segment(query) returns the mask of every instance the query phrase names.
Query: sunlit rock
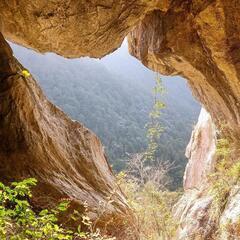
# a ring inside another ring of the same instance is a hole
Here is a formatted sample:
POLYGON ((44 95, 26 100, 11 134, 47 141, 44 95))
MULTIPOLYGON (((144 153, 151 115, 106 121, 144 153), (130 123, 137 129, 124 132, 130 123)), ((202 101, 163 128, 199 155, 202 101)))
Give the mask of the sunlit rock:
POLYGON ((186 152, 186 156, 189 160, 185 170, 184 179, 184 190, 193 189, 200 189, 206 186, 207 180, 208 175, 214 171, 215 161, 215 157, 214 157, 216 150, 216 130, 215 126, 212 121, 211 117, 203 107, 202 109, 197 124, 194 129, 192 133, 191 139, 187 147, 186 152))
POLYGON ((4 0, 0 2, 0 30, 7 39, 40 52, 54 52, 58 54, 69 58, 82 56, 101 57, 113 51, 120 46, 124 38, 129 32, 144 16, 147 11, 157 8, 166 11, 170 5, 170 0, 139 0, 135 1, 123 0, 118 1, 110 0, 96 1, 80 0, 82 1, 75 0, 71 1, 61 0, 56 1, 42 0, 33 1, 29 0, 23 0, 19 1, 11 0, 4 0))
MULTIPOLYGON (((239 159, 240 125, 240 8, 239 0, 228 0, 158 1, 154 0, 120 1, 56 1, 2 0, 0 4, 0 30, 7 39, 42 52, 54 52, 67 57, 91 56, 101 57, 115 50, 129 32, 129 48, 131 53, 151 69, 167 75, 182 75, 187 79, 193 93, 210 114, 215 126, 222 130, 220 136, 228 139, 232 147, 231 158, 239 159)), ((88 199, 91 206, 96 207, 99 201, 106 201, 107 196, 116 190, 115 203, 110 205, 106 216, 114 214, 126 216, 128 209, 124 198, 114 182, 114 178, 108 166, 100 143, 96 136, 80 124, 72 121, 62 112, 49 103, 31 77, 27 80, 21 73, 22 67, 11 57, 11 50, 2 39, 0 45, 0 78, 1 83, 0 128, 1 177, 5 179, 32 176, 37 176, 41 183, 38 192, 49 197, 47 201, 65 196, 73 197, 78 202, 88 199)), ((194 190, 194 194, 187 191, 179 203, 178 216, 184 213, 181 219, 182 225, 179 233, 180 239, 192 231, 202 233, 205 240, 212 228, 208 218, 209 197, 207 191, 194 190)), ((198 188, 205 182, 207 174, 212 167, 210 157, 214 150, 215 135, 212 131, 201 137, 196 130, 193 136, 200 145, 191 143, 189 148, 200 147, 188 151, 190 159, 185 178, 185 189, 198 188)), ((232 218, 237 208, 238 197, 230 194, 228 207, 224 213, 221 222, 232 218)), ((44 204, 39 194, 37 204, 44 204)), ((213 131, 211 123, 207 129, 213 131)), ((200 239, 194 236, 190 239, 200 239)))
POLYGON ((178 202, 174 208, 174 214, 176 219, 179 223, 179 227, 178 227, 176 239, 181 240, 210 239, 209 236, 211 236, 212 227, 211 223, 209 219, 209 211, 212 201, 212 196, 204 196, 199 190, 194 189, 192 190, 188 190, 178 202))
MULTIPOLYGON (((130 53, 139 59, 143 64, 152 69, 166 75, 180 75, 186 78, 192 91, 194 96, 202 103, 204 107, 211 116, 213 124, 203 119, 201 121, 208 124, 202 128, 201 124, 198 124, 193 133, 191 142, 188 148, 187 153, 190 159, 185 174, 185 187, 186 191, 183 198, 180 202, 182 213, 184 217, 180 218, 180 228, 179 237, 183 236, 184 232, 197 232, 209 226, 214 233, 214 225, 208 224, 210 216, 207 211, 208 205, 201 206, 209 196, 208 186, 206 183, 206 177, 211 170, 214 169, 214 160, 213 156, 215 147, 216 135, 213 130, 214 126, 220 130, 218 138, 222 138, 227 139, 231 146, 231 158, 235 160, 239 159, 240 125, 240 26, 240 4, 236 1, 232 0, 226 1, 222 0, 204 1, 197 1, 174 1, 167 12, 156 10, 148 13, 145 17, 129 35, 128 40, 130 53), (198 211, 204 212, 204 218, 196 225, 192 226, 191 221, 195 222, 198 211), (191 189, 199 194, 192 196, 188 189, 191 189)), ((178 210, 178 216, 181 216, 181 210, 178 210)), ((190 239, 200 239, 195 236, 190 239)), ((228 200, 231 201, 231 195, 228 200)))
POLYGON ((219 227, 220 233, 220 240, 224 240, 239 239, 240 227, 240 187, 237 185, 231 190, 228 202, 227 203, 220 219, 220 229, 219 227))
MULTIPOLYGON (((48 101, 39 87, 28 71, 22 67, 12 55, 12 51, 6 41, 0 36, 0 148, 0 181, 6 182, 19 180, 30 177, 35 177, 38 181, 37 187, 33 188, 33 197, 32 202, 35 208, 39 209, 56 206, 62 199, 69 199, 71 202, 70 215, 73 208, 74 208, 84 213, 84 205, 86 204, 89 210, 86 214, 106 233, 114 236, 118 236, 118 239, 136 239, 134 229, 130 230, 133 223, 133 216, 124 196, 117 184, 114 176, 106 159, 102 144, 95 134, 78 122, 72 120, 58 108, 48 101)), ((71 221, 71 215, 64 217, 63 223, 67 218, 71 225, 78 224, 71 221)))

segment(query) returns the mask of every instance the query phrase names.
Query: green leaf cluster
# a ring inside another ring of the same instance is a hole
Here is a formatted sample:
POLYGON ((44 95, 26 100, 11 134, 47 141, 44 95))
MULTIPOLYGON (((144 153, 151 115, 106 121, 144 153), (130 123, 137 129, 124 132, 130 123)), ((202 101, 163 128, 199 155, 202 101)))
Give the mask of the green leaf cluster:
POLYGON ((82 219, 82 224, 86 226, 89 231, 81 231, 81 227, 79 226, 77 231, 68 230, 58 223, 58 216, 69 208, 70 201, 66 200, 62 201, 55 209, 44 209, 37 213, 34 210, 30 203, 30 199, 32 196, 30 188, 36 186, 37 182, 33 177, 19 182, 14 182, 7 186, 0 182, 0 239, 3 240, 54 240, 68 240, 79 239, 98 240, 111 239, 102 237, 99 230, 94 231, 91 225, 92 223, 88 217, 81 214, 75 209, 75 212, 79 218, 77 219, 82 219))
POLYGON ((165 109, 165 104, 160 100, 162 93, 163 95, 164 89, 160 76, 157 73, 155 81, 155 87, 153 88, 154 100, 153 108, 149 114, 149 121, 146 125, 147 131, 146 135, 148 142, 147 151, 146 149, 145 158, 146 160, 153 161, 156 159, 156 155, 157 149, 159 145, 159 141, 162 131, 163 133, 163 128, 160 123, 161 111, 164 107, 165 109))

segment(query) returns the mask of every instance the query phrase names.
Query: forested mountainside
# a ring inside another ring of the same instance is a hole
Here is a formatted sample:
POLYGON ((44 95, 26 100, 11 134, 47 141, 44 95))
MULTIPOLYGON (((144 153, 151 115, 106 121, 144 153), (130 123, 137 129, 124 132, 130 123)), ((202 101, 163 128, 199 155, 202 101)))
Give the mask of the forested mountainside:
MULTIPOLYGON (((75 59, 65 59, 59 56, 52 54, 42 55, 16 45, 12 45, 15 55, 31 72, 39 82, 49 99, 70 115, 74 119, 79 120, 98 135, 106 148, 106 152, 113 167, 117 171, 124 169, 127 156, 131 153, 136 153, 144 151, 146 144, 145 129, 144 127, 148 120, 148 113, 150 112, 153 102, 152 89, 154 85, 155 73, 149 70, 128 54, 126 41, 121 48, 114 53, 100 60, 87 58, 75 59)), ((163 82, 166 92, 163 97, 163 100, 167 106, 162 115, 162 124, 165 130, 160 140, 158 152, 159 158, 165 161, 175 161, 175 167, 171 174, 173 177, 173 188, 181 187, 183 172, 186 164, 185 149, 190 137, 193 126, 197 119, 200 110, 200 106, 193 98, 184 79, 177 77, 162 77, 163 82)))

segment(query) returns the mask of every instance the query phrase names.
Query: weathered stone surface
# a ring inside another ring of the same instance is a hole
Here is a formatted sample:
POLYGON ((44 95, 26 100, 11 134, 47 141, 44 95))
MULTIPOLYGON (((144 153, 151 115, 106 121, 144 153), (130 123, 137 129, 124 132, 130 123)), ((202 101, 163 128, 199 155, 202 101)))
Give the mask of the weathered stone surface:
MULTIPOLYGON (((227 1, 221 0, 205 0, 182 1, 174 1, 171 5, 170 9, 166 12, 155 10, 148 14, 134 30, 129 34, 129 49, 131 54, 139 59, 143 64, 152 69, 166 75, 183 75, 187 80, 193 93, 204 106, 211 116, 215 126, 222 131, 218 138, 227 138, 231 146, 231 157, 239 160, 240 124, 240 16, 240 5, 238 0, 231 0, 227 1)), ((203 181, 209 170, 214 167, 214 159, 210 159, 214 149, 214 140, 216 136, 210 124, 208 127, 209 131, 208 134, 204 126, 199 126, 202 130, 197 131, 204 135, 198 137, 197 149, 193 141, 189 146, 190 160, 187 168, 185 178, 185 189, 187 190, 183 198, 179 203, 182 207, 178 211, 178 216, 184 216, 180 218, 179 239, 185 239, 189 232, 196 233, 208 227, 214 227, 209 224, 208 204, 204 204, 209 194, 207 190, 208 186, 203 181), (201 190, 195 189, 196 193, 193 198, 187 189, 194 189, 195 187, 201 190), (200 221, 196 220, 202 211, 204 218, 200 217, 200 221)), ((189 239, 209 239, 205 237, 193 236, 189 239)), ((196 130, 193 136, 195 139, 197 134, 196 130)), ((231 195, 228 200, 231 201, 231 195)))
POLYGON ((6 38, 14 42, 41 52, 54 52, 66 57, 78 57, 82 56, 101 57, 114 50, 119 47, 124 38, 132 28, 144 15, 148 11, 156 7, 166 11, 169 5, 170 0, 121 0, 117 1, 111 0, 53 0, 23 0, 19 1, 13 0, 0 0, 0 21, 3 21, 0 25, 0 30, 6 38))
MULTIPOLYGON (((239 155, 240 129, 240 13, 240 0, 166 0, 162 1, 154 0, 116 1, 106 0, 80 1, 46 0, 40 1, 20 0, 1 0, 0 5, 0 29, 7 39, 42 52, 52 51, 67 57, 89 56, 100 57, 112 51, 118 47, 127 33, 137 24, 136 28, 129 35, 130 52, 139 59, 148 67, 167 75, 181 75, 186 78, 194 94, 202 103, 211 116, 215 126, 223 131, 221 136, 229 139, 233 150, 231 155, 237 160, 239 155)), ((11 50, 0 40, 0 65, 1 88, 0 124, 2 161, 1 176, 11 176, 10 166, 14 166, 17 174, 13 177, 33 175, 38 177, 42 183, 41 192, 52 193, 54 199, 66 195, 82 200, 88 197, 92 206, 96 206, 99 199, 104 199, 116 187, 97 138, 82 126, 69 120, 64 114, 49 103, 32 80, 26 81, 17 73, 19 66, 11 56, 11 50)), ((180 203, 183 215, 181 219, 182 229, 179 233, 180 238, 186 233, 195 232, 199 229, 206 229, 204 237, 208 235, 208 216, 207 212, 210 202, 207 192, 194 190, 191 194, 188 190, 180 203)), ((186 189, 200 185, 208 171, 203 166, 207 166, 211 159, 206 160, 201 154, 213 149, 213 139, 204 144, 200 141, 205 150, 192 149, 186 177, 186 189), (201 172, 196 174, 196 169, 200 166, 201 172), (202 159, 201 164, 193 159, 202 159)), ((109 214, 128 209, 120 192, 116 199, 117 205, 109 207, 109 214)))
POLYGON ((240 237, 240 190, 240 186, 236 185, 232 190, 230 193, 229 200, 222 215, 220 219, 220 224, 221 228, 220 229, 219 240, 230 240, 234 239, 238 240, 240 237))
POLYGON ((177 239, 181 240, 208 239, 213 233, 215 223, 212 222, 209 217, 213 198, 209 192, 209 185, 208 178, 209 174, 213 173, 215 169, 216 135, 216 128, 212 121, 211 117, 204 108, 202 108, 198 121, 192 133, 191 139, 186 151, 186 156, 190 159, 185 169, 184 182, 184 188, 185 192, 183 196, 175 206, 174 209, 174 214, 179 223, 177 234, 177 239))
POLYGON ((212 233, 212 225, 209 219, 209 210, 211 206, 212 201, 212 197, 207 195, 202 194, 199 190, 194 189, 192 190, 188 190, 178 202, 174 207, 174 211, 176 220, 178 220, 180 224, 177 233, 176 239, 181 240, 203 240, 212 239, 208 237, 210 237, 212 233))
POLYGON ((197 188, 195 189, 200 189, 205 186, 206 186, 207 182, 207 178, 210 173, 214 172, 215 164, 216 141, 216 130, 215 126, 212 121, 211 117, 203 107, 202 109, 197 124, 194 129, 192 133, 191 139, 187 147, 186 152, 186 156, 189 160, 185 170, 184 179, 184 190, 192 189, 197 188))
POLYGON ((0 36, 0 122, 0 181, 7 182, 11 180, 18 180, 29 177, 33 177, 37 178, 39 182, 37 186, 34 190, 33 199, 33 203, 36 208, 54 206, 64 198, 68 198, 72 199, 72 206, 82 211, 85 201, 89 207, 89 216, 94 220, 98 219, 97 224, 98 226, 107 228, 107 232, 117 236, 121 239, 131 239, 135 237, 130 235, 126 236, 126 223, 128 228, 131 227, 132 214, 121 191, 115 181, 115 179, 106 159, 103 148, 98 138, 89 130, 79 123, 70 119, 67 115, 48 101, 39 87, 32 77, 24 77, 22 73, 23 68, 14 58, 8 45, 1 35, 0 36))
POLYGON ((189 84, 195 96, 203 103, 205 108, 211 115, 216 125, 225 124, 226 135, 234 141, 238 141, 240 134, 240 86, 239 82, 240 66, 240 6, 239 1, 233 0, 206 0, 204 1, 197 0, 193 1, 174 1, 170 8, 166 13, 156 10, 148 14, 140 24, 129 34, 129 45, 130 53, 143 62, 143 64, 152 69, 168 75, 175 75, 179 74, 187 78, 189 84))

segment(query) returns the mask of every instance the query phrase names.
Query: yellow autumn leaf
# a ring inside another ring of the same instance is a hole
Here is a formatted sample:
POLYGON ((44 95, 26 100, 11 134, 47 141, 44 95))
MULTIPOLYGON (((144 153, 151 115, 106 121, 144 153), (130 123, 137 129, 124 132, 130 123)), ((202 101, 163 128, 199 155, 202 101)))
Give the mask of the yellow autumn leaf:
POLYGON ((30 75, 29 71, 25 70, 23 70, 22 73, 24 77, 29 77, 30 75))

